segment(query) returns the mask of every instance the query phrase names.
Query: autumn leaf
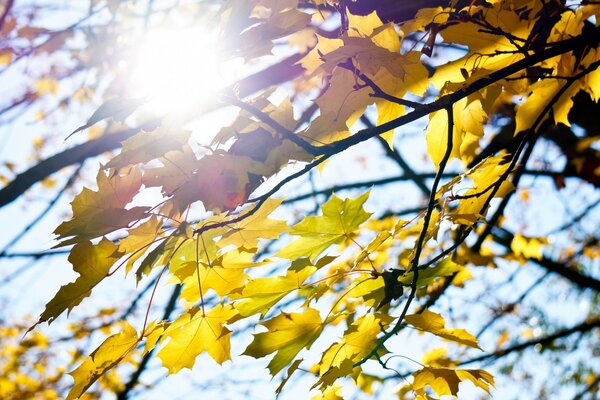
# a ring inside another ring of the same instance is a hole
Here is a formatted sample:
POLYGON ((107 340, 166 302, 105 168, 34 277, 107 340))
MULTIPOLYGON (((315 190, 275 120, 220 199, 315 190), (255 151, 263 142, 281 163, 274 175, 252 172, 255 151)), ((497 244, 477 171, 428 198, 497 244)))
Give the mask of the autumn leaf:
POLYGON ((412 388, 416 391, 422 389, 429 385, 438 396, 448 395, 457 396, 459 389, 459 382, 467 380, 489 393, 490 389, 490 385, 494 387, 494 380, 492 375, 485 371, 481 370, 456 369, 424 367, 424 368, 413 373, 414 379, 412 388))
POLYGON ((254 334, 254 338, 252 342, 246 349, 243 354, 258 358, 263 357, 269 354, 276 352, 275 356, 268 365, 269 370, 272 376, 276 375, 282 369, 289 364, 300 351, 305 348, 309 349, 311 344, 317 339, 323 328, 323 324, 319 312, 311 307, 300 313, 282 313, 275 317, 267 321, 259 323, 267 328, 269 332, 254 334))
POLYGON ((138 226, 129 230, 128 235, 119 242, 119 252, 129 255, 126 266, 126 272, 129 272, 133 266, 134 262, 141 258, 149 247, 153 243, 160 237, 160 231, 162 227, 162 221, 155 216, 152 217, 138 226))
POLYGON ((489 208, 489 197, 493 195, 495 197, 504 197, 515 188, 509 179, 500 180, 506 172, 510 165, 505 156, 495 156, 487 158, 477 165, 477 167, 469 171, 466 175, 472 182, 472 187, 461 193, 461 197, 458 207, 446 217, 454 222, 470 226, 477 222, 487 212, 486 202, 489 208))
POLYGON ((220 296, 225 296, 234 293, 238 293, 250 277, 245 273, 245 269, 259 266, 265 264, 265 262, 253 262, 253 253, 241 251, 234 249, 213 259, 209 262, 203 262, 189 261, 173 272, 184 285, 182 292, 182 297, 191 302, 199 301, 200 297, 200 287, 204 294, 211 289, 220 296))
POLYGON ((75 281, 61 287, 52 300, 47 304, 36 325, 45 321, 51 322, 66 310, 70 311, 81 302, 84 298, 89 296, 93 288, 107 276, 112 265, 119 259, 121 254, 117 252, 117 246, 110 241, 103 238, 96 246, 89 242, 83 242, 74 246, 68 258, 73 266, 74 271, 80 275, 75 281))
MULTIPOLYGON (((417 284, 419 288, 429 285, 434 282, 440 277, 445 277, 450 276, 463 270, 464 266, 458 264, 447 258, 438 263, 434 266, 419 271, 417 284)), ((413 271, 409 271, 398 278, 398 281, 407 286, 411 285, 413 278, 413 271)))
POLYGON ((544 238, 528 238, 518 233, 514 235, 510 248, 518 256, 522 256, 526 258, 540 260, 543 256, 543 252, 542 248, 544 244, 547 244, 547 240, 544 238))
POLYGON ((126 322, 123 331, 109 337, 80 364, 76 369, 69 373, 73 378, 75 382, 73 387, 69 392, 67 396, 67 400, 73 400, 81 397, 91 385, 107 371, 113 368, 135 348, 138 342, 138 338, 136 330, 126 322))
MULTIPOLYGON (((372 350, 378 341, 377 337, 388 324, 392 321, 392 317, 382 314, 367 314, 356 320, 346 331, 340 341, 332 345, 323 354, 320 364, 319 372, 322 377, 332 368, 340 368, 349 361, 351 366, 366 357, 372 350)), ((382 352, 386 350, 382 349, 382 352)))
POLYGON ((405 316, 405 321, 416 328, 422 331, 431 333, 444 339, 481 350, 475 337, 463 329, 457 329, 445 328, 445 321, 440 314, 436 314, 426 309, 420 314, 414 314, 405 316))
POLYGON ((181 150, 188 142, 190 136, 190 132, 185 130, 176 130, 178 131, 169 130, 161 126, 150 132, 143 131, 125 140, 122 144, 121 153, 111 159, 104 167, 107 168, 119 169, 125 166, 141 163, 145 163, 158 158, 170 151, 181 150))
POLYGON ((177 372, 183 368, 192 368, 198 355, 205 351, 219 364, 230 359, 230 341, 231 331, 224 326, 238 315, 237 311, 230 306, 220 304, 204 313, 202 308, 196 307, 183 314, 164 331, 161 341, 164 345, 157 355, 171 374, 177 372))
POLYGON ((300 289, 305 280, 318 269, 315 267, 309 266, 297 272, 292 270, 288 270, 285 276, 257 278, 250 280, 243 289, 239 299, 235 302, 234 307, 243 316, 249 316, 260 312, 264 316, 269 309, 292 291, 300 289))
POLYGON ((301 236, 279 251, 276 256, 281 258, 294 259, 307 255, 312 261, 333 244, 338 244, 351 237, 361 224, 369 218, 371 214, 364 211, 363 206, 370 193, 367 192, 355 199, 348 199, 342 200, 335 195, 321 207, 323 215, 316 217, 310 216, 305 218, 290 229, 290 235, 301 236))
POLYGON ((299 367, 303 360, 302 359, 298 359, 291 363, 290 367, 286 370, 286 375, 282 380, 280 384, 275 391, 276 395, 279 395, 282 391, 284 387, 287 383, 293 374, 299 367))
POLYGON ((139 170, 134 169, 122 175, 111 170, 107 175, 103 170, 99 171, 97 178, 98 188, 96 192, 85 187, 80 194, 75 197, 71 204, 73 214, 71 220, 62 223, 53 232, 58 235, 58 239, 66 239, 53 247, 60 247, 92 239, 125 227, 131 223, 145 217, 148 207, 142 207, 138 206, 127 209, 126 206, 138 192, 141 186, 141 174, 139 170))
POLYGON ((259 210, 248 217, 237 223, 230 225, 228 230, 224 234, 217 244, 221 247, 225 247, 229 245, 242 246, 248 248, 252 248, 257 246, 259 239, 269 239, 278 238, 280 234, 287 230, 287 225, 284 221, 269 219, 268 216, 279 207, 283 199, 269 199, 261 206, 259 210))

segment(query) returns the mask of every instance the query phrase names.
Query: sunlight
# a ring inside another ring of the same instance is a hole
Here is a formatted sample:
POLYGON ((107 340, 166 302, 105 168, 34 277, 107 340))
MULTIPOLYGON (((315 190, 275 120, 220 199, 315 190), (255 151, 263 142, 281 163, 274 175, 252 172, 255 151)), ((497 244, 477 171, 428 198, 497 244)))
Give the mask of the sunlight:
POLYGON ((215 93, 229 82, 220 67, 220 61, 218 55, 218 48, 213 36, 201 29, 159 29, 150 31, 141 45, 135 59, 130 89, 131 95, 135 97, 142 97, 148 101, 148 105, 153 111, 166 113, 197 106, 214 100, 215 93))

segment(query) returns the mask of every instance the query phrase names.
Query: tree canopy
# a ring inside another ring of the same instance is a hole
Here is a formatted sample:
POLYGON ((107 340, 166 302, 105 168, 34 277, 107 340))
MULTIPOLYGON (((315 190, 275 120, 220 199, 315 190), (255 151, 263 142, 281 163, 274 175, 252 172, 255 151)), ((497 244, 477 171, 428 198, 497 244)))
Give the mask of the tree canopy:
POLYGON ((158 398, 159 387, 185 397, 214 392, 231 398, 254 397, 265 386, 270 397, 327 399, 362 398, 436 399, 445 396, 464 398, 595 398, 600 391, 598 205, 600 201, 600 4, 594 1, 538 0, 229 0, 165 0, 7 1, 0 8, 0 80, 5 90, 0 105, 0 130, 3 134, 0 199, 5 224, 0 251, 2 298, 9 306, 0 316, 0 398, 158 398))

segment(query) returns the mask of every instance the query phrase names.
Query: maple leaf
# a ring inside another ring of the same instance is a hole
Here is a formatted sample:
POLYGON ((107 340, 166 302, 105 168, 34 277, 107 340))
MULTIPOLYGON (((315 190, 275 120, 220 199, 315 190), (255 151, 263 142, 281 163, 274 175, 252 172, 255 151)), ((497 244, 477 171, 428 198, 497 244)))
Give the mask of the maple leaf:
POLYGON ((172 151, 165 153, 158 161, 163 165, 159 167, 146 168, 141 182, 147 187, 161 187, 163 194, 170 196, 189 180, 198 167, 198 160, 189 145, 183 147, 181 151, 172 151))
POLYGON ((45 321, 51 322, 66 310, 69 311, 79 304, 84 298, 89 296, 93 288, 107 276, 112 265, 120 258, 121 254, 117 252, 117 246, 107 239, 103 238, 96 246, 89 242, 83 242, 74 246, 68 258, 73 266, 74 271, 80 275, 75 281, 61 287, 54 297, 47 304, 36 325, 45 321))
POLYGON ((129 138, 122 143, 121 153, 111 159, 104 167, 117 169, 129 165, 148 162, 162 156, 169 151, 181 150, 188 142, 190 135, 190 131, 180 130, 176 131, 168 130, 164 127, 160 127, 150 132, 141 132, 129 138))
POLYGON ((322 207, 323 216, 308 216, 290 229, 289 233, 300 237, 280 250, 275 256, 290 259, 294 259, 304 256, 313 260, 332 245, 341 243, 346 239, 350 239, 359 226, 369 218, 371 214, 364 211, 363 206, 370 193, 367 192, 355 199, 348 199, 342 200, 334 194, 322 207))
MULTIPOLYGON (((463 270, 465 267, 452 261, 449 257, 438 263, 434 267, 430 267, 420 271, 418 277, 418 287, 424 287, 436 281, 440 277, 446 277, 463 270)), ((407 286, 411 285, 413 278, 413 271, 408 271, 397 280, 407 286)))
MULTIPOLYGON (((470 171, 466 175, 473 183, 473 188, 464 191, 461 195, 466 198, 461 199, 459 204, 455 211, 454 211, 447 217, 454 222, 470 226, 485 214, 486 210, 484 206, 488 199, 492 194, 495 186, 511 164, 507 162, 504 156, 495 156, 487 158, 470 171)), ((514 187, 510 180, 503 180, 493 197, 503 197, 513 190, 514 187)))
POLYGON ((160 244, 150 251, 140 264, 136 271, 136 275, 138 282, 142 279, 143 275, 147 275, 155 268, 166 265, 168 263, 174 258, 176 253, 187 243, 192 243, 192 231, 190 226, 186 223, 183 223, 172 232, 168 237, 160 239, 162 240, 160 244))
POLYGON ((182 297, 192 302, 197 301, 200 297, 200 286, 205 294, 208 289, 214 290, 219 296, 223 296, 233 293, 239 292, 249 278, 245 271, 246 268, 256 267, 263 264, 252 260, 252 253, 233 250, 213 259, 210 263, 190 261, 184 264, 178 269, 173 272, 184 285, 182 293, 182 297))
POLYGON ((413 389, 417 391, 429 385, 437 395, 448 395, 457 396, 460 382, 467 380, 489 393, 490 384, 493 388, 494 382, 493 376, 487 372, 482 370, 438 368, 426 367, 413 373, 414 378, 413 385, 413 389))
POLYGON ((140 258, 145 254, 145 250, 158 239, 162 225, 162 221, 155 216, 152 217, 138 226, 129 230, 128 235, 119 242, 119 252, 121 253, 130 255, 126 264, 126 272, 128 272, 132 269, 134 262, 140 258))
POLYGON ((290 367, 287 369, 286 373, 287 377, 283 378, 280 384, 275 391, 276 395, 278 396, 281 392, 291 377, 294 372, 298 369, 303 360, 302 359, 298 359, 291 363, 290 367))
POLYGON ((269 370, 272 376, 276 375, 282 369, 289 364, 300 351, 305 348, 309 349, 311 345, 318 337, 323 328, 323 324, 319 312, 313 308, 309 308, 301 313, 281 313, 272 319, 259 323, 268 329, 268 332, 254 334, 254 338, 252 342, 246 349, 243 354, 258 358, 263 357, 276 351, 275 356, 268 365, 269 370))
POLYGON ((205 350, 219 365, 230 358, 230 339, 231 331, 223 326, 237 317, 237 311, 230 306, 220 304, 205 313, 201 308, 196 307, 183 314, 164 331, 161 343, 166 342, 157 355, 170 373, 175 373, 184 368, 192 368, 198 355, 205 350))
POLYGON ((420 314, 405 315, 405 321, 420 330, 434 334, 450 341, 458 343, 481 350, 475 337, 463 329, 455 329, 445 328, 445 321, 440 314, 434 313, 426 309, 420 314))
POLYGON ((266 217, 279 207, 283 199, 269 199, 262 205, 258 211, 248 217, 237 223, 230 225, 217 244, 220 247, 225 247, 229 245, 234 245, 238 247, 243 246, 247 248, 252 248, 257 246, 259 239, 265 239, 278 238, 280 234, 287 230, 287 224, 282 220, 273 220, 266 217))
POLYGON ((191 204, 196 201, 202 201, 206 210, 232 210, 246 201, 250 193, 250 174, 260 177, 269 173, 264 164, 249 157, 243 156, 238 156, 222 152, 217 152, 207 155, 198 160, 192 175, 179 187, 175 190, 173 200, 179 211, 183 211, 191 204))
POLYGON ((325 351, 321 360, 319 370, 320 376, 324 376, 331 368, 343 368, 344 364, 350 361, 350 365, 353 365, 368 355, 378 341, 377 337, 382 331, 394 318, 384 314, 367 314, 358 319, 345 331, 343 336, 339 342, 334 344, 325 351))
POLYGON ((260 312, 264 316, 269 309, 288 294, 295 290, 300 289, 305 280, 317 270, 317 267, 309 266, 297 272, 292 270, 288 270, 285 276, 257 278, 251 280, 246 283, 238 301, 235 302, 234 306, 242 316, 249 316, 260 312))
POLYGON ((146 215, 147 207, 133 207, 129 209, 124 208, 138 192, 141 186, 141 172, 137 169, 132 169, 126 174, 122 175, 111 170, 108 175, 102 169, 97 176, 98 191, 93 191, 85 187, 71 203, 73 215, 71 220, 62 223, 53 232, 58 235, 58 239, 72 238, 64 240, 54 247, 60 247, 92 239, 125 227, 134 221, 141 219, 146 215))
POLYGON ((74 385, 67 395, 67 400, 73 400, 81 397, 92 384, 107 371, 113 368, 135 349, 136 345, 139 341, 136 330, 126 322, 124 329, 120 332, 109 337, 80 364, 76 369, 68 373, 74 378, 74 385))

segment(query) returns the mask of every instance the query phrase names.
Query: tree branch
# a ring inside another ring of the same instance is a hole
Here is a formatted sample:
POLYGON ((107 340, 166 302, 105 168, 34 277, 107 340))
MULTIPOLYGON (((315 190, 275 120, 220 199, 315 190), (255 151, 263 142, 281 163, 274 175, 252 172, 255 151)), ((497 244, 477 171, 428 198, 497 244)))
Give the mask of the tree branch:
POLYGON ((484 361, 497 359, 512 353, 521 351, 537 345, 548 345, 558 339, 566 337, 576 333, 586 333, 596 328, 600 328, 600 320, 592 320, 567 329, 560 330, 550 335, 539 338, 529 340, 492 353, 487 354, 464 361, 459 364, 460 366, 484 361))
MULTIPOLYGON (((12 202, 33 185, 63 168, 70 165, 82 162, 87 159, 118 148, 121 142, 138 132, 139 127, 105 135, 63 151, 42 161, 20 174, 6 186, 0 190, 0 208, 12 202)), ((296 63, 305 55, 299 53, 285 59, 274 65, 241 80, 223 91, 227 93, 237 91, 240 97, 244 97, 268 87, 291 79, 302 72, 301 66, 296 63)), ((214 107, 221 106, 215 102, 214 107)))

